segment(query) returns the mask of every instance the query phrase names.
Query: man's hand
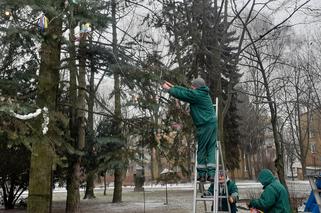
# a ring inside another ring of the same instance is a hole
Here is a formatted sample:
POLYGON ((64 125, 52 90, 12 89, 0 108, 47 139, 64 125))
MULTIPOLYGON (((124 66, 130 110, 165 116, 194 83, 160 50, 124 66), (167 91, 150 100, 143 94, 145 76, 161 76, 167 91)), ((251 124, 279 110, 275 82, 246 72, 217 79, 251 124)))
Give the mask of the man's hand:
POLYGON ((247 205, 248 208, 252 208, 252 206, 250 202, 248 202, 247 205))
POLYGON ((173 84, 169 83, 170 82, 165 81, 162 86, 163 89, 168 90, 172 87, 173 87, 173 84))
POLYGON ((233 204, 235 202, 233 196, 229 196, 228 199, 231 204, 233 204))

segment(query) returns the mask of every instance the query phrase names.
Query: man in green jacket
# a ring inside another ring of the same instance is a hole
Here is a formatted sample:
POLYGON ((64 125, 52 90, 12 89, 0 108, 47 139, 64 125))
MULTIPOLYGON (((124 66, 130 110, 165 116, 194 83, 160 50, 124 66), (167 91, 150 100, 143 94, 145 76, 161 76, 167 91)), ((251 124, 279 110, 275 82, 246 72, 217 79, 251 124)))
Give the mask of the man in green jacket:
POLYGON ((203 182, 206 180, 206 173, 207 175, 207 180, 213 182, 214 182, 215 168, 215 163, 216 133, 216 118, 213 105, 211 98, 209 94, 209 89, 206 85, 204 79, 200 78, 197 78, 192 81, 192 89, 187 88, 178 86, 175 86, 168 82, 166 82, 161 86, 170 94, 176 98, 182 101, 186 102, 190 104, 190 113, 194 123, 196 127, 196 137, 198 142, 197 157, 197 166, 198 176, 197 180, 203 182))
MULTIPOLYGON (((225 187, 224 182, 226 181, 227 187, 228 193, 228 198, 223 198, 221 202, 219 202, 219 205, 218 210, 221 211, 228 211, 228 203, 229 201, 231 213, 235 213, 239 210, 237 210, 236 202, 238 201, 239 197, 238 189, 234 181, 230 180, 228 176, 226 180, 225 179, 224 175, 222 173, 220 174, 219 175, 219 195, 222 196, 226 196, 225 187)), ((208 189, 204 194, 203 197, 212 197, 214 194, 214 183, 212 183, 208 189)), ((212 208, 213 210, 213 205, 212 208)))
POLYGON ((274 177, 271 171, 267 169, 262 169, 259 174, 258 178, 259 182, 263 185, 264 190, 259 199, 254 199, 250 201, 249 206, 251 208, 255 208, 267 213, 290 213, 291 211, 291 206, 290 208, 288 193, 284 186, 274 177))

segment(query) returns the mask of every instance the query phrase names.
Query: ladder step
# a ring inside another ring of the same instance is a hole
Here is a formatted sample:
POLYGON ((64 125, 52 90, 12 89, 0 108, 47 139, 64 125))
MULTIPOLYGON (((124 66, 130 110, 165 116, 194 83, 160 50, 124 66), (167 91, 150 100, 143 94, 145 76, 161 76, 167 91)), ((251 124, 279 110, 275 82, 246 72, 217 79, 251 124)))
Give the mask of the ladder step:
MULTIPOLYGON (((219 210, 216 212, 221 213, 229 213, 229 211, 221 211, 219 210)), ((204 213, 213 213, 213 211, 207 211, 204 213)))
MULTIPOLYGON (((226 173, 222 151, 221 145, 218 137, 216 136, 217 141, 216 142, 216 147, 212 147, 214 148, 215 156, 215 166, 216 172, 215 177, 213 182, 205 180, 206 181, 202 182, 196 180, 197 168, 197 152, 196 150, 194 165, 195 163, 194 170, 194 175, 195 180, 193 183, 194 187, 193 202, 193 213, 197 213, 197 207, 198 201, 203 201, 205 213, 221 213, 230 212, 228 211, 220 211, 218 207, 219 207, 218 200, 222 201, 222 199, 228 199, 228 194, 229 193, 226 193, 227 195, 218 195, 224 192, 229 192, 228 191, 228 189, 226 181, 222 182, 224 183, 220 183, 219 175, 222 174, 226 179, 226 173), (205 189, 205 184, 214 184, 214 189, 215 187, 214 194, 216 196, 203 196, 207 194, 205 189), (207 205, 210 204, 206 202, 210 202, 212 204, 213 204, 212 208, 214 207, 216 208, 211 211, 207 210, 207 205), (197 184, 199 184, 199 188, 198 189, 197 184), (197 194, 200 192, 201 195, 197 194), (224 188, 221 187, 224 186, 224 188)), ((216 106, 218 106, 218 98, 216 98, 216 106)), ((231 210, 229 202, 227 202, 228 205, 228 209, 231 210)), ((218 107, 216 107, 216 116, 218 113, 218 107)))
POLYGON ((210 182, 210 184, 214 182, 207 181, 203 182, 199 181, 197 181, 197 183, 204 184, 209 184, 210 182))
MULTIPOLYGON (((209 196, 206 197, 196 198, 197 201, 214 201, 214 197, 212 195, 211 197, 209 196)), ((226 198, 227 200, 227 197, 225 196, 218 196, 218 198, 226 198)))
POLYGON ((196 198, 196 201, 214 201, 214 199, 212 198, 196 198))
MULTIPOLYGON (((218 198, 229 198, 225 195, 219 195, 218 198)), ((201 198, 212 198, 213 200, 213 196, 204 196, 201 198)))

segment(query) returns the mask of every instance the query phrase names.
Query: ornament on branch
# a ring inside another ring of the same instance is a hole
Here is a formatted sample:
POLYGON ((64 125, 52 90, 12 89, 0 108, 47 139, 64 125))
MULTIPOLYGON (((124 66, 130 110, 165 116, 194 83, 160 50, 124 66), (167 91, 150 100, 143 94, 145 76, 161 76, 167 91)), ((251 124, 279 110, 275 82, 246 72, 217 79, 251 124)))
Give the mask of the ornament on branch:
POLYGON ((7 8, 4 12, 4 15, 9 18, 12 14, 12 13, 11 9, 7 8))
POLYGON ((174 123, 173 122, 171 126, 172 128, 173 129, 177 131, 180 131, 182 129, 183 125, 179 123, 175 122, 174 123))
POLYGON ((65 8, 67 8, 69 5, 71 3, 75 5, 78 5, 79 4, 79 0, 65 0, 64 3, 65 8))
POLYGON ((6 20, 10 20, 12 17, 12 9, 8 7, 7 6, 4 10, 3 12, 2 10, 2 15, 6 20))
POLYGON ((84 38, 84 40, 91 31, 91 24, 88 22, 86 23, 81 24, 80 29, 80 38, 84 38))
POLYGON ((40 32, 45 32, 45 31, 48 27, 48 19, 44 14, 39 18, 38 23, 38 28, 40 32))

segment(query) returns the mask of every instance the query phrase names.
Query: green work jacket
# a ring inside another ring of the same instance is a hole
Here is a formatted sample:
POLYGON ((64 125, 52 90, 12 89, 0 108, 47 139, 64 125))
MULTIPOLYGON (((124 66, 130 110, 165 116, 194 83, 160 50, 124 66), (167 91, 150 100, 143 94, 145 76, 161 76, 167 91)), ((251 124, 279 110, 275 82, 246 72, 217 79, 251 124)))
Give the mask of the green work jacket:
POLYGON ((190 103, 190 113, 194 123, 197 127, 207 124, 211 123, 215 123, 215 114, 213 104, 211 98, 209 94, 209 88, 206 86, 200 87, 196 89, 190 89, 183 87, 177 86, 173 86, 169 91, 170 94, 176 98, 182 101, 190 103))
POLYGON ((267 169, 263 169, 259 174, 258 180, 260 181, 263 186, 264 190, 259 199, 254 199, 250 201, 250 206, 254 207, 261 210, 265 213, 290 213, 291 211, 289 202, 288 193, 285 188, 273 175, 271 171, 267 169))
MULTIPOLYGON (((237 212, 237 208, 236 203, 237 202, 239 198, 238 189, 234 181, 230 180, 227 180, 226 185, 227 183, 228 192, 228 196, 232 196, 235 201, 234 203, 230 204, 231 212, 231 213, 235 213, 237 212)), ((218 210, 224 211, 228 211, 228 202, 226 198, 223 198, 222 201, 222 208, 218 210)), ((208 190, 213 196, 214 194, 214 184, 212 183, 209 188, 208 190)), ((220 193, 220 195, 227 195, 224 193, 220 193)))

